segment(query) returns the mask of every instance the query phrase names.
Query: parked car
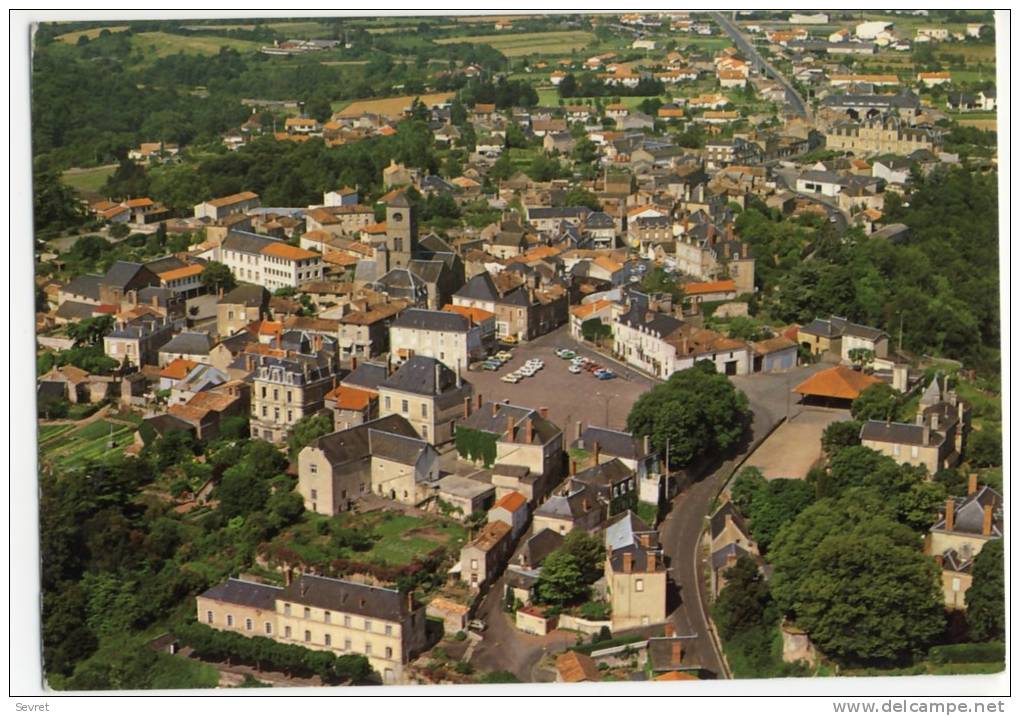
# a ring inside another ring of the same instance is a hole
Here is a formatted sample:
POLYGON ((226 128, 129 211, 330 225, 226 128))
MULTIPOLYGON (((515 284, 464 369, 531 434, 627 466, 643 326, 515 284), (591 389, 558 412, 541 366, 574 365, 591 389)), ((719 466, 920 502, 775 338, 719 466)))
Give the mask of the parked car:
POLYGON ((594 376, 600 380, 610 380, 616 377, 615 373, 609 370, 598 370, 593 373, 594 376))
POLYGON ((562 359, 572 359, 576 357, 576 353, 569 349, 561 348, 556 351, 556 355, 562 359))
POLYGON ((514 373, 510 373, 505 375, 501 377, 501 381, 509 383, 517 383, 522 379, 518 375, 514 373))
POLYGON ((469 621, 468 626, 469 630, 480 632, 485 630, 486 626, 485 622, 479 619, 474 619, 469 621))
POLYGON ((503 350, 495 354, 495 357, 502 362, 506 362, 512 359, 512 352, 503 350))
POLYGON ((483 370, 494 371, 498 371, 502 364, 497 361, 486 360, 488 361, 483 362, 481 366, 483 370))
POLYGON ((573 374, 579 374, 584 371, 583 370, 580 366, 576 365, 572 365, 568 367, 568 371, 573 374))
POLYGON ((506 345, 515 345, 519 342, 515 336, 507 335, 508 336, 503 336, 497 339, 499 343, 506 345))

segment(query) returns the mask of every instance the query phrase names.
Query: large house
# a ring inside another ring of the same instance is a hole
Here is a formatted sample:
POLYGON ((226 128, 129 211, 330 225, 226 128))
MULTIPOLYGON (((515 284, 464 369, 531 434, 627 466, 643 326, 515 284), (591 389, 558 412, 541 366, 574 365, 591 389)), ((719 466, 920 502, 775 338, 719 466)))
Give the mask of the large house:
POLYGON ((453 440, 456 422, 464 416, 465 404, 469 404, 473 396, 473 387, 469 382, 462 380, 460 372, 452 370, 438 360, 430 357, 417 355, 409 357, 397 370, 378 386, 380 416, 396 414, 406 417, 422 439, 434 445, 440 445, 453 440))
POLYGON ((833 316, 827 319, 816 319, 798 329, 797 342, 816 356, 828 352, 839 355, 844 362, 851 362, 850 351, 857 349, 870 350, 875 358, 886 358, 888 354, 888 335, 880 329, 853 323, 844 318, 833 316))
POLYGON ((321 281, 324 277, 322 254, 293 246, 282 240, 242 231, 230 231, 218 250, 220 259, 231 271, 237 280, 262 286, 270 290, 298 287, 302 282, 321 281))
POLYGON ((628 511, 606 528, 604 536, 606 555, 604 571, 611 609, 611 623, 614 631, 646 626, 666 622, 667 610, 667 571, 662 550, 658 543, 657 534, 632 512, 628 511))
POLYGON ((197 618, 199 622, 215 629, 251 636, 262 636, 284 644, 293 644, 316 650, 328 650, 338 655, 363 654, 385 683, 404 683, 406 664, 426 646, 426 620, 424 607, 415 603, 412 593, 345 580, 307 574, 302 574, 283 587, 232 578, 205 591, 196 598, 197 618))
POLYGON ((568 318, 568 303, 567 292, 562 286, 552 285, 544 289, 535 288, 527 285, 510 272, 503 272, 495 278, 486 272, 475 276, 453 295, 453 304, 457 306, 479 308, 494 314, 497 338, 509 337, 519 340, 530 340, 546 333, 567 322, 568 318))
POLYGON ((454 312, 417 309, 406 309, 390 325, 390 353, 399 361, 418 355, 437 359, 453 371, 466 370, 470 364, 483 358, 484 352, 481 326, 474 323, 471 317, 454 312))
POLYGON ((439 456, 433 447, 420 438, 407 419, 399 415, 389 415, 320 437, 301 450, 298 456, 298 492, 302 495, 306 509, 320 514, 331 515, 351 509, 355 500, 368 494, 373 494, 415 506, 435 495, 439 484, 439 456))
POLYGON ((214 221, 220 220, 231 214, 242 213, 260 206, 259 195, 249 191, 211 200, 195 205, 194 210, 194 216, 199 219, 204 218, 214 221))

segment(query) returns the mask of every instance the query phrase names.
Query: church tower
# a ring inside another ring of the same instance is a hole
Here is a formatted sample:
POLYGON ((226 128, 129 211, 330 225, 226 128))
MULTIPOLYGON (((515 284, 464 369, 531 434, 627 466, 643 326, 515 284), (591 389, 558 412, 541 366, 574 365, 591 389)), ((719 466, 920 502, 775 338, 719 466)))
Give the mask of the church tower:
POLYGON ((387 271, 396 268, 406 268, 413 257, 416 248, 417 238, 417 225, 413 209, 404 193, 399 193, 386 207, 386 225, 387 271))

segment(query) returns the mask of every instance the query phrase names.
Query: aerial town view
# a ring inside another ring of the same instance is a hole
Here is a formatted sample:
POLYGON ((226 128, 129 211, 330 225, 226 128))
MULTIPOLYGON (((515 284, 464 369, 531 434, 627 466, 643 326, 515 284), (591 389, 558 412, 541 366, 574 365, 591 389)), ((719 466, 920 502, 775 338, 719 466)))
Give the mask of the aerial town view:
POLYGON ((649 694, 709 680, 998 674, 1006 668, 1002 369, 1000 313, 996 15, 992 10, 831 10, 248 18, 43 22, 31 28, 31 125, 42 676, 51 692, 544 683, 641 682, 649 694))

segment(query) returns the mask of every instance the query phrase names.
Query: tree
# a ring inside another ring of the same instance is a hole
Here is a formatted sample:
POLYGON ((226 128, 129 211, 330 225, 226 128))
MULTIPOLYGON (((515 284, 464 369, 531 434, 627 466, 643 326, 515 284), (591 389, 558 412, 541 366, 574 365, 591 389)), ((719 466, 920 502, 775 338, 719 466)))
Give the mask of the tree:
POLYGON ((817 486, 820 496, 839 496, 851 487, 867 487, 876 489, 883 497, 893 498, 905 492, 922 480, 924 469, 904 464, 897 464, 894 459, 863 446, 856 446, 843 449, 831 459, 829 472, 817 486))
POLYGON ((572 73, 568 73, 561 81, 557 88, 560 97, 567 98, 574 97, 577 90, 577 81, 575 77, 572 73))
POLYGON ((856 421, 851 420, 847 421, 839 421, 829 424, 823 432, 821 440, 823 450, 830 458, 844 448, 859 445, 861 424, 856 421))
POLYGON ((671 467, 684 467, 706 454, 727 451, 734 447, 743 433, 748 404, 747 397, 724 376, 715 372, 714 366, 707 362, 700 362, 693 367, 673 374, 668 380, 642 395, 633 406, 627 420, 627 430, 639 436, 650 436, 653 447, 661 454, 665 455, 668 440, 671 467))
POLYGON ((117 239, 122 239, 128 236, 130 232, 130 228, 124 223, 115 223, 110 226, 108 232, 111 237, 117 239))
POLYGON ((680 302, 683 297, 683 289, 675 279, 661 267, 656 266, 647 272, 640 283, 641 290, 647 293, 665 293, 671 295, 675 304, 680 302))
POLYGON ((766 480, 754 467, 743 470, 734 485, 733 496, 735 504, 748 516, 749 528, 754 538, 763 552, 767 552, 776 535, 782 527, 791 521, 815 500, 815 489, 804 480, 790 479, 780 479, 766 480))
POLYGON ((594 211, 601 211, 602 208, 597 196, 592 192, 581 187, 573 187, 564 195, 563 202, 563 206, 570 207, 584 206, 594 211))
POLYGON ((582 570, 575 557, 561 549, 555 551, 547 556, 543 563, 542 570, 536 586, 536 593, 539 600, 544 603, 560 606, 578 602, 587 597, 589 589, 582 579, 583 575, 582 570))
POLYGON ((973 581, 966 593, 967 614, 967 622, 973 636, 982 641, 1001 640, 1005 638, 1004 552, 1003 539, 997 539, 986 543, 973 561, 973 581))
POLYGON ((860 394, 851 404, 851 414, 854 419, 859 421, 876 420, 890 420, 894 419, 901 400, 901 393, 887 383, 876 383, 863 390, 860 394))
POLYGON ((288 437, 288 449, 292 460, 296 460, 299 452, 306 446, 310 444, 319 437, 333 432, 334 428, 332 413, 322 413, 306 416, 297 421, 292 428, 288 437))
POLYGON ((871 534, 861 532, 830 534, 819 543, 808 561, 804 575, 793 585, 791 605, 796 624, 807 632, 812 640, 827 656, 845 664, 877 665, 901 663, 930 645, 943 631, 945 624, 943 599, 938 568, 933 560, 921 553, 918 544, 904 546, 881 532, 880 520, 875 520, 871 526, 880 528, 871 534))
POLYGON ((112 315, 102 315, 84 319, 74 324, 69 324, 65 329, 68 336, 73 339, 75 348, 81 348, 100 345, 103 341, 103 337, 113 329, 114 320, 112 315))
POLYGON ((970 434, 967 450, 968 461, 975 467, 989 467, 1002 465, 1002 439, 1001 430, 987 424, 980 430, 976 430, 970 434))
POLYGON ((723 639, 729 640, 741 632, 768 624, 774 624, 778 619, 767 584, 756 563, 751 557, 744 555, 739 558, 734 566, 722 573, 726 583, 712 609, 712 614, 719 632, 723 639))
POLYGON ((54 235, 69 228, 77 227, 85 222, 86 216, 79 202, 75 191, 61 181, 59 173, 55 171, 34 171, 32 184, 34 228, 37 234, 54 235))
POLYGON ((495 671, 493 672, 488 672, 482 675, 478 679, 479 683, 488 684, 513 683, 519 683, 520 681, 512 672, 506 671, 495 671))
POLYGON ((849 350, 848 355, 850 360, 859 370, 873 363, 875 359, 875 354, 872 350, 864 348, 854 348, 849 350))
POLYGON ((583 321, 581 327, 581 331, 583 339, 594 343, 599 343, 601 339, 611 338, 612 334, 612 327, 604 323, 598 318, 593 318, 583 321))
POLYGON ((603 573, 603 564, 606 556, 603 541, 598 537, 582 531, 575 530, 567 534, 560 549, 573 557, 581 573, 583 581, 587 584, 595 582, 603 573))
POLYGON ((220 262, 210 261, 203 270, 201 276, 202 285, 214 292, 221 290, 227 291, 231 290, 236 286, 236 282, 230 268, 220 262))

